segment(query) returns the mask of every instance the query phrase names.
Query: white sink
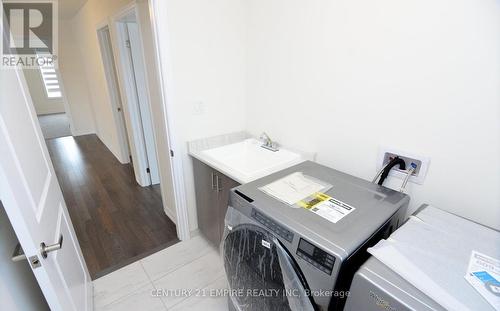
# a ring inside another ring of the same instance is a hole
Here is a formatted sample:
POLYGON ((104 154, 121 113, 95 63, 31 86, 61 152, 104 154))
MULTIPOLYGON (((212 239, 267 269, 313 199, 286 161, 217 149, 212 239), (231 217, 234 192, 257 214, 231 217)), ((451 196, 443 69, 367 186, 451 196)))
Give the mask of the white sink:
POLYGON ((230 177, 241 183, 246 183, 272 173, 299 163, 305 161, 301 154, 284 149, 280 149, 274 152, 261 147, 262 143, 255 139, 251 138, 235 143, 201 151, 201 155, 208 164, 226 174, 230 177))

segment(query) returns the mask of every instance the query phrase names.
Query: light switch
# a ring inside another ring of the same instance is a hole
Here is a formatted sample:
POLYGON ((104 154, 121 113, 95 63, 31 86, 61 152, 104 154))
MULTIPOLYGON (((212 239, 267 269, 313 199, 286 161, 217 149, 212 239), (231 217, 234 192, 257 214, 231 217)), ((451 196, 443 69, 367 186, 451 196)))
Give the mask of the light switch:
POLYGON ((195 101, 193 104, 193 115, 203 115, 205 112, 205 103, 202 101, 195 101))

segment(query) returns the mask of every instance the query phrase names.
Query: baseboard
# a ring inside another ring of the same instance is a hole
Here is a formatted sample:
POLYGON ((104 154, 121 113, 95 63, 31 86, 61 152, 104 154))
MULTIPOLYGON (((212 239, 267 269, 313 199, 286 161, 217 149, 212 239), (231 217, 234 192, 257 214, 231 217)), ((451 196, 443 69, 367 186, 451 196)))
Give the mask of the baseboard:
POLYGON ((195 230, 191 230, 190 233, 190 237, 193 238, 202 234, 200 233, 199 229, 193 229, 195 230))
POLYGON ((165 214, 169 217, 172 222, 177 225, 177 220, 174 214, 168 207, 164 206, 164 210, 165 214))
POLYGON ((57 109, 59 108, 54 109, 40 110, 36 110, 36 107, 35 110, 38 116, 48 115, 53 114, 58 114, 65 113, 64 107, 61 109, 57 109))
POLYGON ((126 161, 123 161, 120 156, 116 151, 111 148, 110 147, 101 137, 98 133, 95 133, 96 135, 103 144, 115 157, 121 164, 124 164, 129 163, 129 159, 126 159, 126 161))
POLYGON ((82 131, 74 130, 73 135, 74 136, 80 136, 87 135, 96 134, 96 132, 92 130, 86 131, 82 131))
POLYGON ((65 113, 64 109, 63 111, 51 111, 37 112, 37 116, 43 116, 59 114, 65 114, 65 113))

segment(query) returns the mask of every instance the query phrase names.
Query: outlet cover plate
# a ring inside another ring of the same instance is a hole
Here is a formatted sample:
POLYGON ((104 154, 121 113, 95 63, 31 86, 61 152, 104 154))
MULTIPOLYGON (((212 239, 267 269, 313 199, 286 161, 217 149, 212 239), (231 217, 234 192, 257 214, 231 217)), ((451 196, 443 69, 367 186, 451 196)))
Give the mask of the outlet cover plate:
MULTIPOLYGON (((418 184, 423 184, 427 173, 430 162, 430 158, 408 152, 395 148, 384 146, 379 148, 377 164, 377 171, 381 169, 388 159, 388 155, 397 155, 404 159, 406 163, 407 168, 411 165, 411 160, 415 160, 418 165, 417 169, 413 175, 409 178, 409 182, 412 182, 418 184)), ((390 171, 389 176, 393 176, 403 180, 407 175, 406 171, 401 170, 397 167, 395 167, 390 171)))

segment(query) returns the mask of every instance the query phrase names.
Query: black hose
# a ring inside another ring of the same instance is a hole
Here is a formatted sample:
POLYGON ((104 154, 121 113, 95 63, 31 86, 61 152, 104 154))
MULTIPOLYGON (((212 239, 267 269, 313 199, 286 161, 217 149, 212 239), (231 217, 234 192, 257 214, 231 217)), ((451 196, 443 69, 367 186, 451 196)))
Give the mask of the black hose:
POLYGON ((390 171, 394 166, 399 165, 399 167, 401 170, 405 170, 406 169, 406 165, 403 159, 402 159, 398 157, 394 157, 385 168, 381 175, 381 176, 378 182, 378 185, 382 185, 385 180, 389 174, 390 171))

